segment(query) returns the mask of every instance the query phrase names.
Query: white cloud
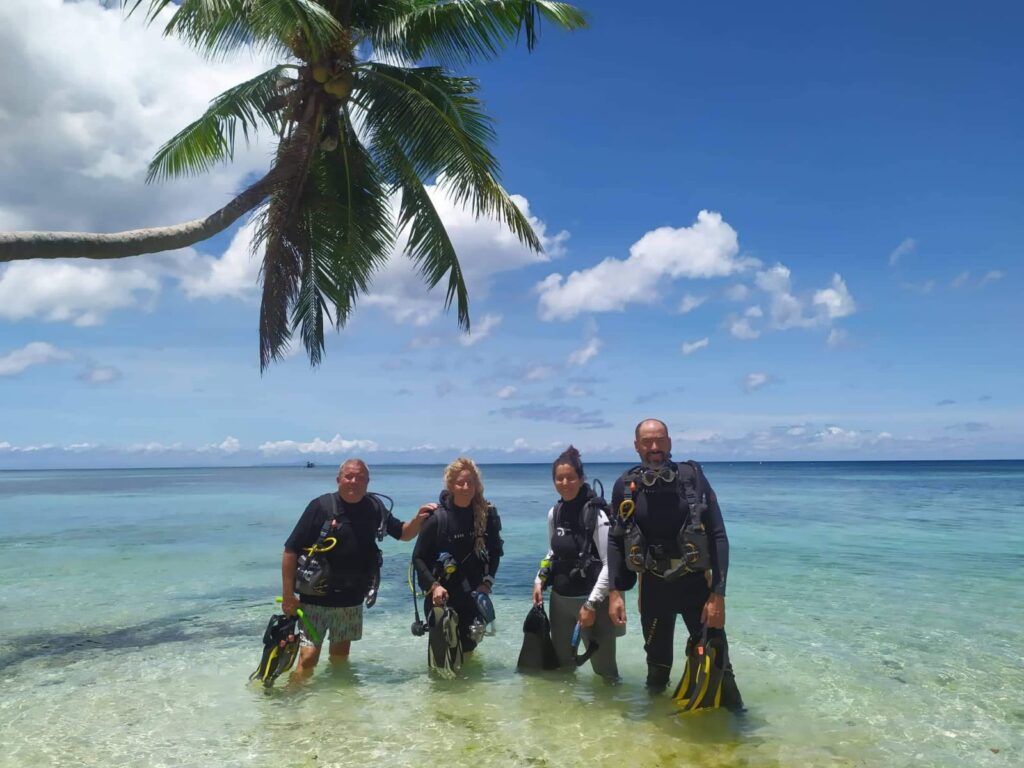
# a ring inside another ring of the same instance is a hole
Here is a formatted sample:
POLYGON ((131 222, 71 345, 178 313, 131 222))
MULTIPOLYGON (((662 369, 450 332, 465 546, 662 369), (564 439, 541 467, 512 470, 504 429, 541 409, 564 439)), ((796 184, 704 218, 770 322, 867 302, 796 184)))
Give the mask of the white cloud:
POLYGON ((517 394, 517 388, 513 385, 507 385, 498 390, 495 396, 501 399, 511 399, 517 394))
POLYGON ((530 446, 527 440, 523 438, 516 438, 513 442, 511 451, 525 450, 529 450, 530 446))
POLYGON ((332 439, 326 441, 318 437, 309 442, 299 442, 292 440, 270 441, 262 443, 257 449, 267 456, 277 456, 289 454, 306 454, 321 453, 330 454, 354 451, 361 451, 372 452, 378 450, 378 445, 375 441, 358 439, 354 440, 344 439, 337 433, 332 439))
POLYGON ((915 238, 906 238, 889 254, 889 262, 890 266, 895 266, 902 257, 911 254, 916 248, 917 244, 915 238))
POLYGON ((218 452, 230 455, 238 452, 241 448, 240 440, 229 435, 225 440, 220 443, 215 443, 204 445, 197 450, 203 452, 218 452))
MULTIPOLYGON (((814 292, 808 301, 807 297, 801 298, 792 293, 792 274, 788 267, 780 263, 768 269, 759 271, 755 277, 755 286, 767 295, 768 321, 762 328, 778 331, 799 328, 829 327, 834 320, 853 314, 856 309, 856 304, 840 274, 834 274, 830 286, 814 292)), ((761 323, 751 322, 765 316, 759 305, 746 309, 743 317, 731 315, 725 320, 732 336, 742 339, 752 339, 758 337, 762 331, 761 323)))
POLYGON ((120 378, 121 372, 116 368, 109 366, 90 366, 78 376, 79 380, 84 381, 90 384, 103 384, 110 383, 120 378))
POLYGON ((951 281, 950 286, 953 288, 959 288, 966 284, 970 276, 970 272, 965 270, 959 274, 951 281))
POLYGON ((756 286, 767 293, 788 293, 790 290, 791 278, 791 272, 788 268, 781 264, 776 264, 773 268, 756 273, 755 282, 756 286))
POLYGON ((602 342, 599 338, 593 337, 581 348, 574 351, 569 355, 568 364, 574 366, 583 366, 596 356, 601 348, 602 342))
POLYGON ((257 292, 261 260, 253 254, 252 245, 256 227, 255 220, 249 219, 237 230, 224 254, 218 258, 200 255, 189 249, 179 257, 176 270, 182 289, 189 298, 217 299, 222 297, 243 298, 253 296, 257 292))
POLYGON ((101 324, 109 312, 138 305, 152 299, 160 290, 159 280, 152 268, 143 268, 134 258, 115 265, 101 264, 82 264, 68 260, 15 262, 9 265, 0 274, 0 318, 11 320, 38 319, 53 322, 69 322, 82 327, 101 324))
POLYGON ((31 342, 25 346, 0 357, 0 376, 13 376, 21 373, 30 367, 60 361, 67 361, 73 357, 70 353, 60 349, 51 344, 44 342, 31 342))
MULTIPOLYGON (((453 203, 441 185, 427 186, 427 191, 445 225, 457 253, 472 302, 478 302, 487 296, 496 275, 546 261, 563 253, 568 233, 548 234, 546 223, 531 214, 528 199, 519 195, 511 195, 514 202, 527 217, 544 246, 545 252, 538 254, 523 246, 507 228, 495 220, 476 217, 472 211, 453 203)), ((406 240, 401 239, 386 265, 374 276, 370 292, 359 300, 363 305, 379 307, 399 323, 425 326, 442 314, 447 277, 430 293, 412 261, 403 255, 406 240)))
POLYGON ((174 223, 210 213, 234 196, 247 176, 269 166, 265 152, 240 147, 234 163, 197 178, 147 185, 143 182, 150 159, 167 139, 201 114, 213 96, 267 68, 268 64, 244 53, 227 61, 208 61, 175 38, 163 36, 163 27, 174 8, 166 10, 158 23, 145 27, 141 13, 126 21, 118 3, 66 2, 59 0, 4 0, 0 5, 0 68, 19 75, 0 79, 0 228, 108 231, 174 223))
POLYGON ((995 282, 1002 279, 1005 275, 1001 270, 993 270, 986 273, 979 282, 979 287, 987 285, 988 283, 995 282))
POLYGON ((176 442, 168 445, 157 441, 152 441, 144 443, 136 443, 128 446, 125 450, 129 453, 139 453, 144 454, 163 453, 184 450, 185 446, 181 442, 176 442))
POLYGON ((848 334, 843 329, 832 328, 829 332, 826 342, 829 348, 836 348, 845 344, 848 338, 848 334))
POLYGON ((749 319, 745 317, 741 318, 733 317, 727 320, 727 323, 730 334, 737 339, 746 340, 757 339, 760 335, 760 331, 752 327, 749 319))
POLYGON ((839 274, 834 274, 831 287, 814 292, 813 304, 823 309, 827 317, 831 320, 851 315, 856 311, 856 305, 843 280, 839 274))
MULTIPOLYGON (((126 20, 118 4, 88 0, 72 3, 55 0, 5 0, 0 5, 0 67, 20 74, 0 81, 0 229, 113 231, 176 223, 209 214, 229 201, 254 176, 270 167, 265 150, 246 147, 240 136, 234 161, 199 177, 145 184, 146 168, 158 147, 203 112, 212 97, 272 65, 245 52, 225 61, 210 61, 161 31, 174 8, 167 9, 156 24, 144 26, 141 12, 126 20)), ((176 278, 189 297, 244 296, 254 288, 258 264, 249 262, 247 248, 251 229, 243 227, 221 259, 201 255, 192 249, 109 262, 66 260, 15 263, 0 268, 0 317, 13 320, 39 319, 85 326, 101 324, 112 310, 153 306, 164 278, 176 278)))
POLYGON ((743 387, 746 392, 753 392, 763 387, 771 382, 771 378, 767 373, 761 372, 754 372, 749 374, 744 378, 743 387))
POLYGON ((749 296, 751 292, 749 286, 742 284, 735 284, 724 291, 724 295, 728 300, 736 302, 744 302, 749 296))
POLYGON ((685 294, 682 299, 677 310, 678 313, 682 314, 686 314, 694 310, 699 307, 705 302, 707 297, 699 296, 694 296, 690 294, 685 294))
POLYGON ((566 277, 559 273, 553 273, 535 286, 539 296, 539 314, 543 320, 566 320, 585 312, 623 311, 629 303, 651 303, 657 299, 659 284, 680 278, 704 278, 725 277, 759 264, 756 260, 740 257, 737 233, 716 213, 701 210, 693 226, 681 228, 663 227, 648 232, 631 246, 629 258, 623 259, 608 258, 590 268, 573 272, 566 277))
POLYGON ((528 381, 536 381, 548 378, 556 373, 550 366, 535 366, 527 371, 524 378, 528 381))
POLYGON ((693 342, 683 342, 681 349, 683 355, 689 355, 698 350, 705 348, 709 345, 709 338, 706 337, 693 342))
POLYGON ((459 339, 459 343, 463 346, 467 347, 472 346, 485 339, 490 335, 491 331, 501 323, 502 315, 487 314, 479 321, 474 323, 470 333, 460 335, 459 339))

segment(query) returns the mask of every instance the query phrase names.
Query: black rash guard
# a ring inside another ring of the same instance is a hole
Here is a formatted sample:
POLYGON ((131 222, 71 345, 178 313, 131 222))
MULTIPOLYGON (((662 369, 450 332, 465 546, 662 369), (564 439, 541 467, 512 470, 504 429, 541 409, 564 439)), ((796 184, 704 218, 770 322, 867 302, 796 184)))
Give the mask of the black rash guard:
POLYGON ((445 550, 455 558, 458 568, 457 572, 447 580, 441 580, 442 585, 450 592, 466 592, 474 590, 481 584, 486 573, 492 577, 496 575, 502 553, 502 541, 500 537, 500 518, 492 506, 489 510, 485 535, 485 544, 488 560, 487 565, 476 555, 475 546, 473 511, 470 507, 457 507, 446 490, 440 497, 438 510, 425 521, 417 539, 413 554, 413 560, 421 589, 426 590, 437 580, 435 571, 439 554, 445 550), (446 541, 439 541, 439 524, 442 516, 446 517, 445 532, 446 541))
MULTIPOLYGON (((365 597, 373 573, 377 566, 378 551, 376 536, 381 521, 380 516, 381 508, 367 496, 355 504, 347 504, 335 492, 338 514, 338 526, 334 535, 338 543, 332 550, 317 556, 326 558, 331 568, 331 587, 324 596, 300 595, 301 603, 331 607, 348 607, 360 604, 365 597)), ((333 516, 331 494, 312 499, 285 544, 285 550, 298 555, 317 541, 323 524, 333 516)), ((396 539, 401 539, 403 522, 390 515, 386 528, 387 534, 396 539)))
MULTIPOLYGON (((686 509, 682 503, 675 483, 666 483, 660 480, 650 487, 638 482, 638 490, 644 494, 644 503, 636 506, 636 522, 648 543, 674 539, 686 520, 686 509)), ((712 577, 711 592, 725 596, 729 554, 729 544, 723 518, 715 493, 699 465, 700 481, 705 489, 707 509, 703 521, 709 542, 712 577)), ((634 574, 627 569, 625 561, 623 534, 614 523, 608 544, 611 589, 628 590, 635 581, 634 574)), ((620 505, 626 496, 625 479, 623 475, 614 484, 611 501, 613 522, 617 517, 620 505)), ((679 469, 685 472, 688 465, 680 464, 679 469)))

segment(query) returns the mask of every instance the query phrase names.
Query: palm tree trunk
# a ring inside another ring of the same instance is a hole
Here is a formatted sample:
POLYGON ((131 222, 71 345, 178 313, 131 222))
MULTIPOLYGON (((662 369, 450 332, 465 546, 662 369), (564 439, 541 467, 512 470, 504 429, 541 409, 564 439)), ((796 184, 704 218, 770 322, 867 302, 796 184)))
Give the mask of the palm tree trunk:
POLYGON ((238 219, 261 203, 268 195, 273 184, 273 170, 220 209, 206 217, 171 226, 132 230, 114 233, 50 232, 0 232, 0 263, 23 260, 69 258, 114 259, 183 248, 205 240, 226 229, 238 219))

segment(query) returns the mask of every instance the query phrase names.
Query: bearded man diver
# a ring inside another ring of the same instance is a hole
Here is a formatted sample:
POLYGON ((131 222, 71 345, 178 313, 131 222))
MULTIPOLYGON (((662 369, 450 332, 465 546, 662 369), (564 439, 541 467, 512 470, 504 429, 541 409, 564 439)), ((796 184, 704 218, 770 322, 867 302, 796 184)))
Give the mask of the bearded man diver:
POLYGON ((623 593, 640 580, 639 609, 648 666, 646 686, 654 694, 667 688, 673 660, 674 629, 677 615, 682 615, 690 637, 687 647, 688 663, 675 697, 686 709, 719 706, 736 711, 744 709, 729 660, 725 632, 725 598, 729 550, 727 533, 715 493, 697 462, 674 463, 671 459, 671 441, 666 423, 649 418, 636 425, 634 446, 642 463, 623 474, 614 484, 611 500, 613 527, 608 540, 610 590, 608 610, 613 624, 621 627, 627 622, 623 593), (700 670, 691 669, 691 664, 708 664, 700 670))

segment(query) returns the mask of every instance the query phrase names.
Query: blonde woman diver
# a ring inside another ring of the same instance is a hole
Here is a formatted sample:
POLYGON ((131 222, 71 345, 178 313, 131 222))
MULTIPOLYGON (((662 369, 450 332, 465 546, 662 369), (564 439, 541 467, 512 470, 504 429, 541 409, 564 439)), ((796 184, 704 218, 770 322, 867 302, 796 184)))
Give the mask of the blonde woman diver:
POLYGON ((473 619, 478 617, 478 608, 472 592, 490 594, 502 555, 501 523, 496 509, 486 500, 480 471, 470 458, 460 457, 447 466, 443 474, 445 488, 441 493, 435 511, 422 526, 413 554, 413 560, 420 588, 426 592, 425 609, 429 615, 433 607, 444 605, 455 610, 459 615, 458 631, 463 653, 472 651, 479 640, 472 636, 473 619))

